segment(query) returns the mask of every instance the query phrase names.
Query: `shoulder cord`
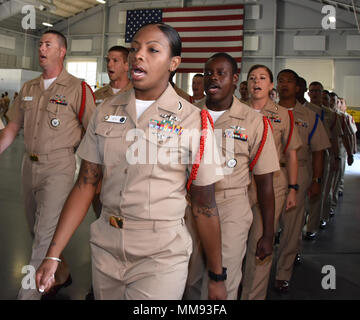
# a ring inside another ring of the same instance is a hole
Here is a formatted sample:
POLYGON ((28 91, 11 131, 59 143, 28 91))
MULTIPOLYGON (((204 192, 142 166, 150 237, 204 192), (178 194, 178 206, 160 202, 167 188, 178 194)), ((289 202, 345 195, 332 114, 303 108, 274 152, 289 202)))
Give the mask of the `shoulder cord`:
POLYGON ((187 184, 187 190, 189 191, 191 185, 194 179, 195 181, 200 164, 201 160, 203 156, 206 139, 207 133, 207 121, 208 119, 210 123, 213 130, 214 129, 214 125, 213 120, 211 116, 207 110, 203 109, 202 109, 200 115, 201 113, 201 129, 200 146, 197 154, 195 159, 195 163, 193 164, 192 168, 187 184))
POLYGON ((319 120, 319 116, 320 115, 316 114, 315 123, 313 128, 311 132, 308 137, 308 145, 310 145, 311 140, 316 130, 319 120))
POLYGON ((266 141, 267 137, 268 128, 269 122, 270 120, 265 116, 263 116, 264 127, 262 139, 260 145, 256 154, 249 166, 250 171, 252 171, 257 162, 259 157, 260 157, 261 153, 266 141))
POLYGON ((83 80, 81 84, 82 86, 82 97, 80 110, 78 116, 78 118, 81 125, 82 123, 82 118, 85 110, 86 98, 86 86, 87 86, 92 94, 95 103, 95 96, 90 86, 84 81, 83 80))
POLYGON ((293 112, 290 110, 288 110, 288 112, 290 119, 290 131, 287 143, 284 149, 283 153, 285 154, 289 145, 290 144, 293 133, 294 127, 294 119, 293 112))

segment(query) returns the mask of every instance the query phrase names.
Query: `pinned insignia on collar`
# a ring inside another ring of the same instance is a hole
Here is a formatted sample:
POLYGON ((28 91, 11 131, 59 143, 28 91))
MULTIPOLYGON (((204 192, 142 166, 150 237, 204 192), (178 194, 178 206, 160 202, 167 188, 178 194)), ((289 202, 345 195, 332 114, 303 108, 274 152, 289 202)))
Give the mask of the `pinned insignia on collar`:
POLYGON ((179 112, 183 107, 180 101, 179 100, 178 108, 179 112))
POLYGON ((62 105, 66 106, 68 104, 65 99, 65 96, 58 95, 54 95, 56 96, 50 99, 50 103, 53 103, 62 105))

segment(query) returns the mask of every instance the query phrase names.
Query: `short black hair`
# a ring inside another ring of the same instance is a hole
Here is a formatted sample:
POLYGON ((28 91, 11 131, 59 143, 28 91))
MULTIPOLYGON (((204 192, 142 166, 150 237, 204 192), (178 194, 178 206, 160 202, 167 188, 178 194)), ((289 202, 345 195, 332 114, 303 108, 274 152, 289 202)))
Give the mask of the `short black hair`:
POLYGON ((171 57, 177 56, 181 56, 182 44, 181 39, 178 33, 174 28, 167 24, 163 23, 147 23, 149 24, 145 24, 139 28, 138 29, 135 34, 141 30, 141 29, 150 25, 153 25, 158 27, 160 31, 162 31, 167 38, 168 39, 171 51, 171 57))
POLYGON ((255 64, 257 65, 253 65, 248 72, 248 74, 247 79, 248 79, 251 72, 255 70, 260 68, 264 68, 268 73, 270 78, 271 83, 273 83, 273 74, 271 70, 267 66, 260 64, 255 64))
POLYGON ((111 47, 108 51, 108 52, 115 51, 122 53, 124 61, 125 62, 126 62, 128 57, 129 51, 129 49, 125 47, 116 45, 116 46, 111 47))
POLYGON ((331 93, 327 90, 323 90, 322 93, 324 93, 328 95, 331 93))
POLYGON ((203 77, 205 76, 202 74, 198 73, 194 75, 193 78, 198 77, 204 78, 203 77))
POLYGON ((329 95, 332 97, 337 96, 335 97, 339 98, 337 94, 334 92, 329 92, 329 95))
POLYGON ((225 59, 231 64, 232 68, 233 75, 234 74, 238 74, 238 68, 236 60, 230 55, 226 53, 222 52, 212 55, 208 60, 208 61, 212 59, 220 58, 224 58, 225 59))
POLYGON ((61 32, 54 30, 48 30, 44 32, 43 35, 46 34, 53 34, 57 35, 59 42, 62 47, 66 47, 64 48, 67 49, 67 42, 66 38, 61 32))
POLYGON ((247 87, 247 81, 242 81, 240 84, 240 85, 245 84, 247 87))
POLYGON ((318 81, 314 81, 310 83, 309 87, 313 85, 320 86, 323 91, 323 85, 318 81))
POLYGON ((299 76, 298 80, 299 81, 297 82, 299 86, 302 81, 305 85, 305 88, 307 88, 307 82, 304 78, 300 77, 299 76))
POLYGON ((295 79, 297 84, 298 84, 299 76, 294 70, 288 69, 284 69, 280 71, 277 76, 277 79, 279 79, 280 74, 285 73, 289 73, 293 75, 295 79))

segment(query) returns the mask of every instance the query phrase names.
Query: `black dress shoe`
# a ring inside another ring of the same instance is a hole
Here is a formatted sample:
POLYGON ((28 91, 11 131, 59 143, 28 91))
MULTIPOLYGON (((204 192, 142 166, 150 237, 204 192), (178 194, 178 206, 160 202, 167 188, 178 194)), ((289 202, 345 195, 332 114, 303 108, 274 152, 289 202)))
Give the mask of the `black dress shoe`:
POLYGON ((333 217, 335 214, 335 210, 332 208, 331 207, 329 214, 330 217, 333 217))
POLYGON ((322 220, 321 219, 319 228, 322 229, 326 229, 328 224, 327 224, 326 220, 322 220))
POLYGON ((289 290, 289 281, 283 280, 276 280, 275 283, 275 287, 276 291, 278 291, 280 293, 287 293, 289 290))
POLYGON ((305 240, 314 240, 316 237, 317 233, 315 232, 306 232, 305 236, 304 237, 305 240))
POLYGON ((55 300, 55 298, 60 289, 63 288, 70 286, 72 283, 72 278, 70 274, 69 275, 66 281, 62 284, 56 285, 51 288, 48 292, 42 295, 41 300, 55 300))
POLYGON ((302 264, 302 260, 300 254, 296 254, 295 260, 294 261, 294 265, 297 266, 302 264))
POLYGON ((86 294, 85 299, 86 300, 95 300, 94 295, 93 288, 92 285, 88 293, 86 294))
POLYGON ((343 192, 341 191, 339 191, 338 194, 339 197, 342 197, 343 196, 343 192))

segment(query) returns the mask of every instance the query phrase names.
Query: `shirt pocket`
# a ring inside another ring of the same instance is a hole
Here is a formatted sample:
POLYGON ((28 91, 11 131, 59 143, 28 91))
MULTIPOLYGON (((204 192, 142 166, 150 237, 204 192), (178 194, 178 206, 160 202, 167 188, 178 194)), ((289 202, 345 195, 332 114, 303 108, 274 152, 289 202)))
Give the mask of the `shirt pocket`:
POLYGON ((69 105, 63 105, 55 103, 49 102, 48 103, 45 108, 46 109, 49 127, 54 130, 58 130, 63 127, 65 123, 68 123, 74 119, 74 113, 70 107, 69 105))
POLYGON ((123 162, 126 156, 127 145, 125 140, 126 134, 125 128, 119 128, 113 124, 101 123, 96 127, 95 132, 98 138, 98 146, 102 149, 100 153, 103 153, 103 160, 105 165, 108 166, 116 165, 123 162))

